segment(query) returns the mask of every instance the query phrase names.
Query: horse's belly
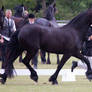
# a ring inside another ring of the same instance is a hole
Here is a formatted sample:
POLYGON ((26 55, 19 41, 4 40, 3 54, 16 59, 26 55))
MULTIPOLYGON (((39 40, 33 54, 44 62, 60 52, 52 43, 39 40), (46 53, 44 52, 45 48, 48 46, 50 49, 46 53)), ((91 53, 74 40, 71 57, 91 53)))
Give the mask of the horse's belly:
POLYGON ((41 46, 41 50, 42 49, 48 52, 55 53, 61 53, 62 55, 63 51, 62 46, 61 46, 58 44, 53 44, 52 42, 48 42, 50 43, 47 43, 41 46))
POLYGON ((48 40, 49 41, 45 41, 41 47, 42 49, 48 52, 54 53, 61 54, 72 52, 73 49, 74 51, 74 46, 73 45, 69 45, 69 43, 65 43, 65 44, 62 42, 57 41, 53 40, 52 41, 48 40))

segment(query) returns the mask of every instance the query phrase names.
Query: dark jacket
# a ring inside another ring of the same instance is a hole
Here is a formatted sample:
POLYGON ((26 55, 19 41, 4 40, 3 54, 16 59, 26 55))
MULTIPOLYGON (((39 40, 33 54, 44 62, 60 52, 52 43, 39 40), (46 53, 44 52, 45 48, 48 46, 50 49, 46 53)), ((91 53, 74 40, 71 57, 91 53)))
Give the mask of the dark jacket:
POLYGON ((14 31, 16 31, 15 23, 13 19, 8 19, 5 17, 3 26, 3 30, 1 30, 1 34, 7 37, 11 37, 12 33, 14 33, 14 31))
POLYGON ((86 38, 84 43, 83 46, 82 50, 82 54, 88 56, 92 56, 92 40, 89 40, 89 36, 91 36, 92 34, 92 27, 90 27, 87 34, 86 33, 86 38))

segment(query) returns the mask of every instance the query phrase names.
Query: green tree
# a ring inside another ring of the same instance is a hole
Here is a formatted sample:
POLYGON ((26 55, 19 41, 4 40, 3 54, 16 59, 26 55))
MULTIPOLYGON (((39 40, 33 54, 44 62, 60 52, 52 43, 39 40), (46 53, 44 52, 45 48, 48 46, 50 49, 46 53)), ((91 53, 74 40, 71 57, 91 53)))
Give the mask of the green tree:
MULTIPOLYGON (((77 13, 81 13, 80 12, 85 10, 89 8, 90 7, 92 7, 92 0, 56 0, 56 6, 59 12, 56 16, 56 19, 60 20, 61 18, 61 20, 64 19, 71 19, 75 16, 79 14, 77 13)), ((0 8, 3 4, 5 7, 6 8, 11 8, 13 10, 14 7, 19 4, 23 4, 22 3, 26 6, 28 7, 26 8, 30 11, 28 12, 32 12, 35 13, 37 17, 42 17, 44 13, 42 12, 45 11, 46 7, 47 6, 53 2, 55 0, 0 0, 0 8), (40 11, 36 12, 34 11, 39 8, 40 6, 40 11)))

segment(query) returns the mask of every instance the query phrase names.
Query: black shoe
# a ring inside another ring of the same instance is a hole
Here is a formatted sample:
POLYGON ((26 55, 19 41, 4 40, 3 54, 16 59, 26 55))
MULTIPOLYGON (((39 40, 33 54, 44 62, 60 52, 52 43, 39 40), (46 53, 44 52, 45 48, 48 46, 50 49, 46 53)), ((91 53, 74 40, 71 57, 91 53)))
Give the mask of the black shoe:
POLYGON ((73 71, 77 66, 77 62, 75 61, 72 62, 71 72, 73 72, 73 71))

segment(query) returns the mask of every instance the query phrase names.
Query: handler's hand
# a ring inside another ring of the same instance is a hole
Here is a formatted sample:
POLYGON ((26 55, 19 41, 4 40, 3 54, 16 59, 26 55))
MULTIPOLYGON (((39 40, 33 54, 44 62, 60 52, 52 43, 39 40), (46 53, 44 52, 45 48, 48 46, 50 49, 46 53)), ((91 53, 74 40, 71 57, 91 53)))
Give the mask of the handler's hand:
POLYGON ((92 35, 88 38, 91 40, 92 40, 92 35))
POLYGON ((0 42, 0 43, 4 43, 4 41, 3 37, 1 37, 0 42))

